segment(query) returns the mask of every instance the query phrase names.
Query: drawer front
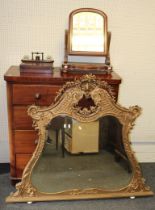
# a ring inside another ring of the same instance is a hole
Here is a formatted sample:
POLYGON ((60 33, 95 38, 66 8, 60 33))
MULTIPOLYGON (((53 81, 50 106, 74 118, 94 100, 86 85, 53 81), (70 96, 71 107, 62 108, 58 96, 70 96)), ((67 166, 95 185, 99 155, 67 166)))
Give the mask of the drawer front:
POLYGON ((22 130, 24 131, 14 131, 14 139, 15 153, 33 153, 36 147, 38 138, 37 132, 33 131, 26 131, 22 130))
POLYGON ((32 155, 33 154, 16 154, 16 174, 17 178, 21 178, 22 176, 23 171, 26 165, 30 159, 32 155))
POLYGON ((14 84, 13 87, 13 104, 16 105, 29 105, 33 104, 40 105, 50 105, 53 101, 56 95, 56 93, 60 88, 60 86, 46 85, 30 85, 18 84, 14 84))
POLYGON ((13 129, 18 130, 33 130, 32 125, 32 118, 29 116, 28 116, 27 112, 28 106, 14 106, 13 109, 13 129))

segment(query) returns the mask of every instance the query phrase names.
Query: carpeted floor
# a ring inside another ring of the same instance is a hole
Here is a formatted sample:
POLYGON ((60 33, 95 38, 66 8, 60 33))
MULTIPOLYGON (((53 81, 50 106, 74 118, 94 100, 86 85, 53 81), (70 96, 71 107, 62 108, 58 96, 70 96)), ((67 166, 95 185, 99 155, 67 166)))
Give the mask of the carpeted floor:
MULTIPOLYGON (((0 210, 61 210, 86 210, 84 209, 91 210, 155 210, 155 196, 151 197, 137 198, 133 200, 132 200, 128 198, 111 199, 93 200, 71 201, 42 202, 38 202, 31 204, 24 203, 8 204, 5 203, 5 198, 10 192, 14 190, 14 189, 10 184, 9 178, 9 174, 7 173, 2 173, 4 174, 0 174, 0 210)), ((144 163, 146 164, 142 164, 142 166, 143 174, 151 188, 155 193, 155 163, 144 163)))

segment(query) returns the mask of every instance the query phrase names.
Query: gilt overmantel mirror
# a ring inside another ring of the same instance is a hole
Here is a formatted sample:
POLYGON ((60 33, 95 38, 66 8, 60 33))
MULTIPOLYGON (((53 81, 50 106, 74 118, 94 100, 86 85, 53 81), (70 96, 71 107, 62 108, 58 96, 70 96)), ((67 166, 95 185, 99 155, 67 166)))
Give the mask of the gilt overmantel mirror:
POLYGON ((35 150, 23 173, 21 182, 16 185, 16 191, 6 198, 6 202, 26 202, 39 201, 60 200, 83 199, 122 197, 145 196, 153 195, 153 192, 145 185, 145 181, 142 177, 141 170, 132 150, 129 139, 130 130, 133 128, 134 122, 141 112, 140 107, 136 106, 125 108, 118 104, 114 101, 112 88, 104 81, 97 80, 95 76, 91 75, 85 75, 78 80, 66 83, 60 91, 55 99, 55 103, 47 107, 41 107, 33 105, 28 108, 28 113, 33 119, 33 126, 38 132, 39 140, 35 150))
POLYGON ((69 26, 67 31, 66 29, 65 40, 65 56, 64 63, 62 67, 63 72, 76 73, 80 72, 81 73, 85 73, 85 71, 90 71, 94 74, 101 74, 110 73, 112 69, 110 65, 109 49, 110 43, 110 39, 111 35, 108 31, 108 24, 107 15, 102 11, 97 9, 91 8, 82 8, 74 10, 70 13, 69 18, 69 26))

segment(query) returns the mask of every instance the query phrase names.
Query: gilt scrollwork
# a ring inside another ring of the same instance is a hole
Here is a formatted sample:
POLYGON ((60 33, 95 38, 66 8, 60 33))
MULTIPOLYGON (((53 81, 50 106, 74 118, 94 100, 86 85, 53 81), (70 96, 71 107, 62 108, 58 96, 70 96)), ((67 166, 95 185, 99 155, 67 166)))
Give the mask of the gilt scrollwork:
POLYGON ((28 110, 28 114, 32 117, 33 121, 33 125, 36 130, 38 130, 39 140, 36 148, 31 158, 23 172, 22 179, 20 183, 16 185, 16 192, 12 194, 7 198, 7 202, 13 202, 44 200, 54 200, 73 199, 96 198, 119 197, 125 197, 134 195, 140 196, 151 195, 153 194, 150 190, 145 184, 145 182, 142 176, 141 170, 132 150, 129 139, 129 131, 133 128, 135 120, 139 116, 141 112, 141 108, 138 106, 133 106, 128 109, 116 103, 114 99, 112 88, 105 82, 96 79, 95 75, 85 75, 79 79, 72 82, 67 82, 59 92, 55 99, 55 103, 47 107, 39 107, 34 105, 30 106, 28 110), (116 117, 123 126, 122 132, 123 140, 124 147, 133 170, 133 176, 129 184, 124 188, 112 191, 108 191, 103 189, 73 189, 69 191, 60 192, 56 193, 41 193, 32 185, 31 180, 31 174, 35 165, 37 162, 43 150, 46 138, 46 127, 51 120, 55 117, 60 115, 68 115, 81 122, 89 122, 94 121, 104 116, 109 115, 116 117), (91 99, 93 103, 90 106, 82 108, 79 104, 79 101, 84 97, 87 99, 91 99))
POLYGON ((114 96, 114 92, 112 87, 105 81, 97 80, 95 75, 90 74, 88 75, 84 75, 79 79, 75 79, 75 81, 67 82, 66 83, 58 92, 56 97, 55 98, 55 102, 59 100, 62 96, 66 90, 73 89, 75 87, 76 87, 85 93, 86 96, 90 95, 90 91, 91 92, 97 87, 107 90, 107 91, 113 100, 115 100, 114 96))

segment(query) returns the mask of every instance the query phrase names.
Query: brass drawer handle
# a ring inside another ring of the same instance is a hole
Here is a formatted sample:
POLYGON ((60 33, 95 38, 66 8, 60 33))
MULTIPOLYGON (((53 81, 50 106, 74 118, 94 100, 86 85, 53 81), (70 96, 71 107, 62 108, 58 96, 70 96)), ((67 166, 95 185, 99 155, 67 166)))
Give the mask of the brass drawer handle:
POLYGON ((36 93, 35 95, 35 99, 37 99, 37 100, 41 98, 41 94, 40 93, 36 93))

